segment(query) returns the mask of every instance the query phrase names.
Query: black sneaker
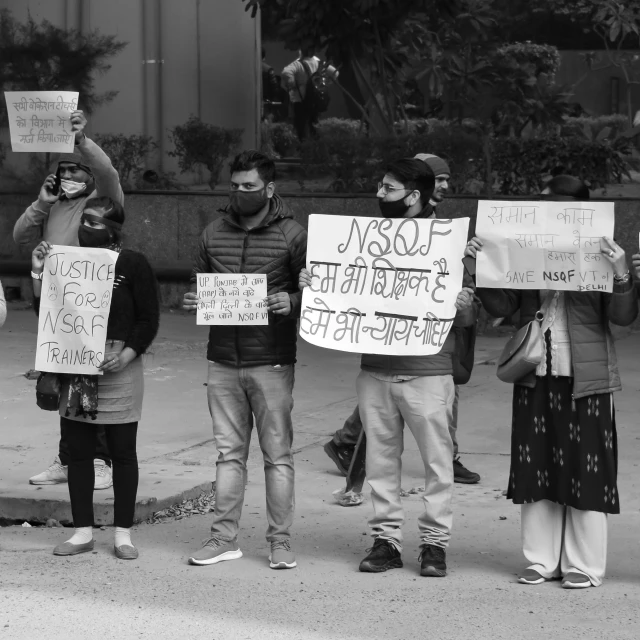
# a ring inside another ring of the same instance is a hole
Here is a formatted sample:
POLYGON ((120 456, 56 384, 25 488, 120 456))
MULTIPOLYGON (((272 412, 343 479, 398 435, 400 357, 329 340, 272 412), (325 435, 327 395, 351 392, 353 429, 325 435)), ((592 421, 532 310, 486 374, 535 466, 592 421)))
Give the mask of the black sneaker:
POLYGON ((370 572, 374 573, 381 572, 396 568, 402 568, 403 564, 400 553, 392 543, 385 539, 377 538, 372 548, 368 550, 369 553, 361 562, 358 569, 362 572, 370 572))
POLYGON ((324 452, 332 459, 343 476, 347 476, 354 453, 354 447, 340 446, 336 445, 332 440, 324 445, 324 452))
POLYGON ((457 483, 470 484, 474 484, 479 482, 481 478, 480 475, 465 468, 461 462, 459 456, 453 459, 454 477, 454 481, 457 483))
POLYGON ((421 565, 420 575, 427 577, 442 577, 446 576, 446 553, 444 548, 432 545, 423 545, 419 558, 421 565))

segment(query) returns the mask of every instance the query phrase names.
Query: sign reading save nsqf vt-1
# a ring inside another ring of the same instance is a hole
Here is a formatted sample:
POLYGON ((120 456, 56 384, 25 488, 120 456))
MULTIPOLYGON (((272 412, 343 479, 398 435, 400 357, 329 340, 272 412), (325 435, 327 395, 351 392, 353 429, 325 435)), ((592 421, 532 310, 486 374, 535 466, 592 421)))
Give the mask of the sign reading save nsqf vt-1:
POLYGON ((313 277, 312 286, 304 288, 299 333, 307 341, 322 347, 360 353, 396 355, 431 355, 440 351, 452 326, 456 313, 455 302, 462 287, 463 269, 462 259, 467 239, 469 219, 442 220, 436 219, 387 219, 346 216, 310 215, 309 220, 307 263, 313 277))
POLYGON ((38 336, 35 369, 39 371, 72 374, 101 375, 98 365, 104 360, 107 329, 114 283, 115 269, 118 253, 105 249, 95 249, 55 245, 45 259, 38 323, 38 336))
POLYGON ((539 201, 526 202, 490 201, 479 201, 476 234, 484 245, 477 256, 477 287, 497 288, 584 291, 613 291, 613 266, 602 254, 602 237, 614 238, 614 202, 539 201))

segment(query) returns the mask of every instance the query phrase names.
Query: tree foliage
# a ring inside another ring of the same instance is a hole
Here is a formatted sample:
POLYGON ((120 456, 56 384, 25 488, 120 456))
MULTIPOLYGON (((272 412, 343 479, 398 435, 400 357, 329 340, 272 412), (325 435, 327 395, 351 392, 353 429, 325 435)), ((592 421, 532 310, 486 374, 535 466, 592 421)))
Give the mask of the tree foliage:
MULTIPOLYGON (((109 60, 122 51, 127 43, 118 41, 115 36, 103 36, 96 30, 83 34, 76 30, 64 30, 46 21, 37 24, 31 17, 24 23, 17 22, 9 10, 3 9, 0 13, 0 89, 5 90, 70 90, 80 92, 80 107, 90 113, 99 106, 110 101, 117 95, 116 91, 97 93, 95 86, 95 76, 106 73, 110 68, 109 60)), ((4 109, 4 101, 0 101, 0 109, 4 109)))

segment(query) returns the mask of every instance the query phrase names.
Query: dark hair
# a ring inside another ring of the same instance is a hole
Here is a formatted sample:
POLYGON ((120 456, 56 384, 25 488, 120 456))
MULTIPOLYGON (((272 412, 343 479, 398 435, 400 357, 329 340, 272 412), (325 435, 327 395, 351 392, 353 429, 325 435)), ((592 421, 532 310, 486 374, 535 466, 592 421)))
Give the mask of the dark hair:
POLYGON ((394 178, 408 189, 419 191, 422 204, 426 205, 433 193, 435 186, 435 176, 433 170, 423 161, 412 158, 404 158, 391 163, 387 168, 386 173, 394 178))
POLYGON ((256 169, 261 179, 267 184, 276 180, 276 168, 274 162, 266 155, 256 150, 246 150, 236 156, 230 165, 231 174, 242 171, 249 171, 256 169))
MULTIPOLYGON (((123 225, 125 221, 125 214, 123 206, 119 203, 106 196, 89 199, 86 203, 84 209, 96 210, 102 213, 102 217, 113 222, 123 225)), ((111 227, 106 227, 110 232, 114 244, 121 244, 123 236, 122 231, 111 227)))
POLYGON ((551 195, 569 197, 579 200, 590 200, 590 193, 588 187, 583 181, 576 177, 564 174, 566 175, 558 175, 550 180, 546 185, 545 189, 549 189, 551 195))

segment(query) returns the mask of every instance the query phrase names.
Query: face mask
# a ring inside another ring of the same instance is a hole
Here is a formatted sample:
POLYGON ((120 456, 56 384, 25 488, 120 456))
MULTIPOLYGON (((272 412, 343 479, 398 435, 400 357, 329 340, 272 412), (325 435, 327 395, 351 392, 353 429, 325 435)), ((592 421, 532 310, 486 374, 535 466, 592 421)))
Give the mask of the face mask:
POLYGON ((230 207, 233 212, 240 216, 252 216, 259 212, 268 202, 268 197, 266 191, 266 187, 258 191, 249 192, 243 191, 235 191, 230 193, 230 207))
POLYGON ((78 235, 79 245, 82 247, 89 247, 96 248, 108 246, 112 243, 110 231, 106 229, 95 229, 81 224, 78 231, 78 235))
POLYGON ((380 198, 378 200, 379 208, 384 218, 400 218, 404 216, 410 207, 405 202, 406 195, 405 197, 398 200, 387 202, 380 198))
POLYGON ((68 198, 72 198, 77 196, 87 189, 86 183, 81 183, 69 180, 62 179, 60 183, 61 188, 65 194, 68 198))

